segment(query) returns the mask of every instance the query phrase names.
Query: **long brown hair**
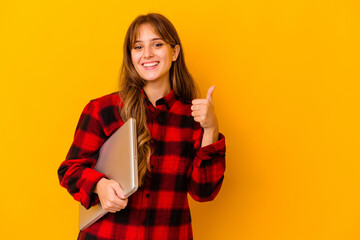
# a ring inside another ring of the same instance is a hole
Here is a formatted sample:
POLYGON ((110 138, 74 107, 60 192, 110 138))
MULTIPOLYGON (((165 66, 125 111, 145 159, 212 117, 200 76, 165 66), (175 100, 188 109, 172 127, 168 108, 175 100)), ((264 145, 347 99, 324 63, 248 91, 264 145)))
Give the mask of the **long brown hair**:
POLYGON ((179 37, 176 30, 170 21, 161 14, 153 13, 138 16, 131 24, 126 33, 123 49, 124 54, 120 78, 120 89, 119 94, 124 104, 120 110, 120 115, 123 121, 125 121, 132 117, 136 120, 137 133, 138 137, 138 161, 139 185, 143 185, 145 173, 150 170, 150 157, 152 152, 151 145, 151 136, 146 124, 146 106, 143 95, 141 91, 145 84, 145 80, 140 77, 135 68, 132 62, 131 54, 131 50, 136 39, 139 33, 139 29, 142 24, 148 23, 153 27, 155 32, 168 44, 173 48, 177 45, 180 45, 180 52, 175 62, 173 62, 169 71, 170 77, 170 83, 175 95, 179 96, 186 100, 190 101, 197 97, 198 92, 197 87, 185 64, 183 50, 179 37))

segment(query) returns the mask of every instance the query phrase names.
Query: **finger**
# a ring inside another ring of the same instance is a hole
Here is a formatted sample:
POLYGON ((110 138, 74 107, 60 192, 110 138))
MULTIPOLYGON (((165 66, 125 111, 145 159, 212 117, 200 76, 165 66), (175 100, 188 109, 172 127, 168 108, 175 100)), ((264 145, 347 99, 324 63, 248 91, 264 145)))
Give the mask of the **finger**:
POLYGON ((192 105, 191 108, 192 111, 198 110, 199 109, 199 105, 192 105))
POLYGON ((208 99, 196 99, 192 100, 192 102, 193 105, 202 104, 206 104, 207 100, 208 99))
POLYGON ((122 199, 122 203, 121 206, 123 210, 127 205, 128 201, 128 198, 127 198, 123 200, 122 199))
POLYGON ((111 204, 104 206, 104 209, 108 211, 120 211, 120 210, 125 208, 127 204, 125 203, 121 203, 123 204, 117 205, 111 204))
POLYGON ((211 86, 208 90, 207 94, 207 98, 211 103, 212 101, 212 95, 215 88, 215 85, 211 86))
POLYGON ((113 187, 114 190, 116 194, 119 198, 124 199, 126 198, 121 187, 120 186, 117 182, 115 182, 112 187, 113 187))
POLYGON ((104 202, 104 208, 108 210, 108 209, 112 209, 118 211, 125 208, 126 207, 128 202, 128 198, 122 199, 121 200, 118 196, 114 196, 114 197, 104 202))
POLYGON ((105 209, 109 211, 119 211, 123 209, 127 206, 127 200, 121 200, 120 204, 108 204, 110 205, 105 208, 105 209))
POLYGON ((104 209, 110 212, 114 212, 119 211, 124 208, 120 207, 122 206, 116 206, 118 207, 112 206, 107 206, 109 207, 105 207, 104 209))
POLYGON ((116 196, 116 197, 115 201, 111 201, 109 204, 109 207, 112 208, 116 209, 118 211, 125 208, 126 207, 128 202, 128 198, 122 199, 120 199, 120 198, 116 196))
POLYGON ((104 200, 105 203, 108 208, 111 207, 115 207, 117 208, 122 205, 122 200, 117 194, 115 191, 116 190, 112 187, 108 194, 104 200))
POLYGON ((115 195, 110 198, 108 203, 110 207, 117 207, 115 208, 121 207, 123 203, 122 202, 123 200, 116 195, 114 194, 115 195))
POLYGON ((197 122, 202 123, 204 119, 202 116, 196 116, 198 117, 194 117, 194 120, 197 122))
MULTIPOLYGON (((200 111, 205 113, 210 106, 206 103, 207 104, 201 104, 193 105, 191 108, 192 111, 200 111)), ((209 101, 207 100, 206 100, 207 102, 209 101)))
POLYGON ((102 205, 102 208, 108 211, 118 211, 124 208, 123 207, 122 205, 118 205, 111 203, 104 203, 106 204, 102 205))
POLYGON ((208 111, 206 110, 208 109, 199 109, 201 110, 192 111, 192 116, 200 116, 201 115, 206 116, 208 111))
POLYGON ((198 111, 194 111, 190 114, 194 117, 197 117, 201 115, 202 114, 198 111))

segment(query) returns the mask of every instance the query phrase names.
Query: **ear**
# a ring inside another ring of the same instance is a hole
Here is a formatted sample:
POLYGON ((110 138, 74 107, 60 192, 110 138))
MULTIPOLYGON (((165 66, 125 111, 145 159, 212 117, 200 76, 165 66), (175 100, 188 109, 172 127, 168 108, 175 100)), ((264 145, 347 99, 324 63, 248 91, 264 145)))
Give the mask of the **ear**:
POLYGON ((175 45, 174 49, 173 47, 173 52, 172 61, 176 61, 178 56, 180 52, 180 45, 175 45))

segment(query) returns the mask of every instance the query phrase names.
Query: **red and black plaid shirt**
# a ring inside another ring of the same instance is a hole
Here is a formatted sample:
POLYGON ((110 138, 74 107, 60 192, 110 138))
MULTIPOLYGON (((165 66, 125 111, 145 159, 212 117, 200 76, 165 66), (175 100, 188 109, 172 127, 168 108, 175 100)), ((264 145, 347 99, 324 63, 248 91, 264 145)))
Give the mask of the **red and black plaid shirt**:
MULTIPOLYGON (((152 170, 147 175, 145 184, 138 189, 128 200, 127 208, 115 213, 109 213, 92 225, 79 233, 78 239, 98 240, 113 239, 124 239, 128 240, 137 239, 155 240, 167 239, 193 239, 191 220, 187 196, 188 192, 196 201, 209 201, 215 198, 222 184, 225 168, 225 140, 223 135, 219 133, 219 140, 211 145, 200 147, 203 131, 199 123, 195 122, 191 114, 191 103, 175 96, 173 90, 163 98, 158 100, 155 108, 145 96, 147 107, 147 125, 153 140, 153 153, 150 160, 152 170)), ((76 129, 74 140, 65 160, 58 169, 60 184, 67 189, 74 198, 87 208, 99 202, 98 195, 92 192, 98 180, 106 176, 92 169, 96 163, 100 147, 109 136, 124 123, 119 116, 119 107, 121 103, 118 93, 113 93, 89 102, 84 109, 76 129)))

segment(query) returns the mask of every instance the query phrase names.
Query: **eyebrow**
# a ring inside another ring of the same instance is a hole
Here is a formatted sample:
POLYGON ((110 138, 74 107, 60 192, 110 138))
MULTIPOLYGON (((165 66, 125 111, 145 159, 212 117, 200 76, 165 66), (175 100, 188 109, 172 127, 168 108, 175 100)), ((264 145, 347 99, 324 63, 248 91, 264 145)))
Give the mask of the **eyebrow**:
MULTIPOLYGON (((151 39, 151 41, 161 40, 164 41, 162 38, 155 38, 151 39)), ((137 40, 133 43, 143 42, 142 41, 138 40, 137 40)))

